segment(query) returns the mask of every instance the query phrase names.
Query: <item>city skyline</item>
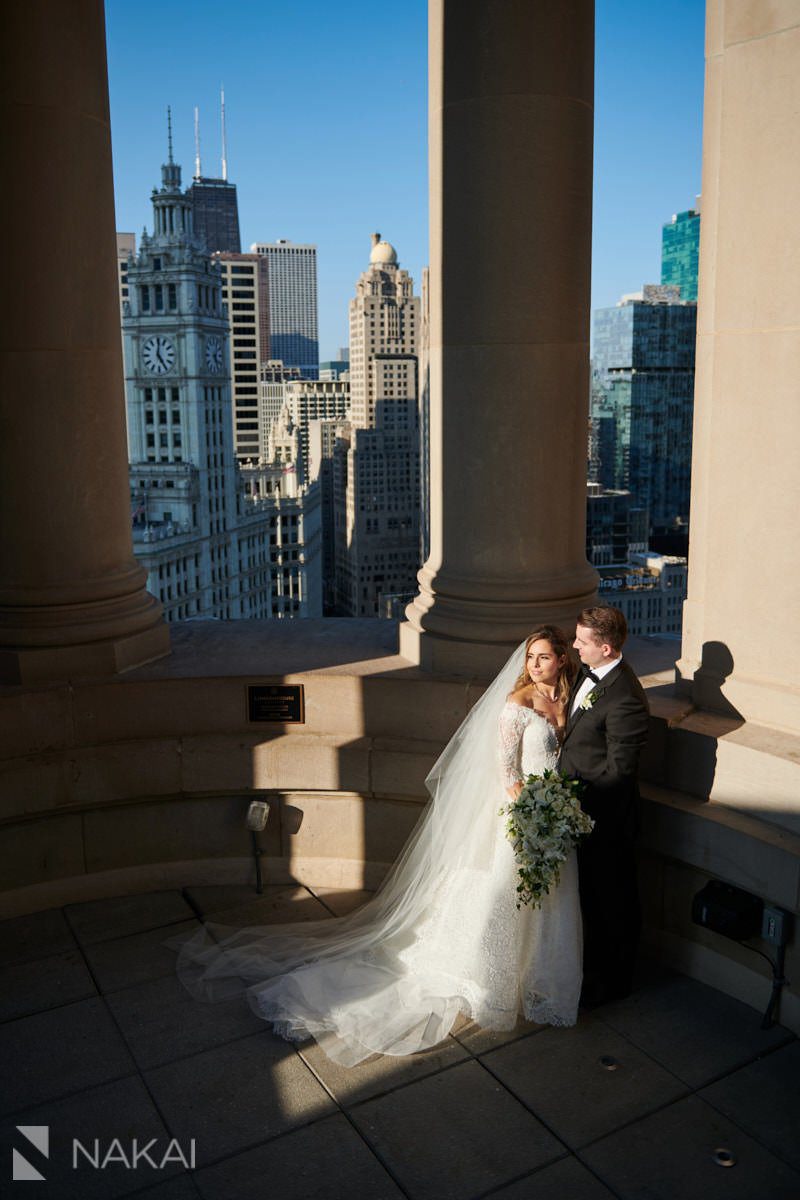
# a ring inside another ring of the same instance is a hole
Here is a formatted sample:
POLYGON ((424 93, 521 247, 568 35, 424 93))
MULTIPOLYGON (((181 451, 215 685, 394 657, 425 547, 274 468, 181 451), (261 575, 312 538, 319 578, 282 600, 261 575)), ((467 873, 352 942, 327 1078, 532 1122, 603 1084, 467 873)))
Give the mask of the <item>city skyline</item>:
MULTIPOLYGON (((330 359, 346 341, 348 299, 375 229, 396 245, 401 264, 418 281, 427 262, 427 33, 425 0, 375 13, 374 6, 352 0, 330 11, 318 0, 291 7, 232 2, 222 29, 208 0, 191 5, 144 0, 134 8, 116 0, 106 5, 117 229, 139 234, 148 218, 146 192, 159 181, 154 146, 166 157, 166 106, 172 105, 175 156, 189 182, 194 169, 194 106, 199 106, 202 172, 208 178, 220 175, 219 87, 226 86, 228 178, 238 189, 243 250, 256 241, 290 240, 319 246, 320 358, 330 359), (147 90, 142 89, 142 62, 147 62, 147 90), (351 186, 354 169, 360 172, 359 187, 351 186)), ((661 225, 674 213, 692 208, 700 186, 704 6, 701 0, 675 0, 668 21, 629 0, 598 0, 597 13, 595 179, 592 308, 614 305, 621 294, 659 278, 661 225)))

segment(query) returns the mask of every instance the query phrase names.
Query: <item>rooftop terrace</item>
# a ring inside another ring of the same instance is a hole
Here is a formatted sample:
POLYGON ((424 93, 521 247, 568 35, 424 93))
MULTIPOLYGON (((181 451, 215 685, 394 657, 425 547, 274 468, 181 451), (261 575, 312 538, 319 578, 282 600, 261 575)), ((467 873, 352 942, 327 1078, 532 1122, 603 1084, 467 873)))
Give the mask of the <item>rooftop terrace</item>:
POLYGON ((762 1032, 756 1010, 682 975, 643 963, 636 993, 626 1001, 584 1013, 574 1029, 551 1029, 522 1022, 511 1034, 488 1034, 465 1022, 438 1049, 402 1060, 375 1056, 351 1071, 332 1064, 313 1041, 295 1047, 274 1036, 240 998, 212 1005, 196 1002, 178 984, 165 938, 194 931, 205 916, 233 926, 340 914, 363 901, 367 893, 268 885, 262 898, 242 887, 205 886, 75 904, 1 922, 3 1132, 6 1153, 11 1142, 46 1175, 36 1196, 61 1200, 141 1195, 156 1200, 313 1200, 477 1200, 488 1196, 502 1200, 695 1200, 795 1200, 800 1193, 798 1040, 781 1026, 762 1032), (117 1136, 124 1148, 158 1139, 151 1152, 158 1163, 172 1137, 185 1150, 196 1139, 196 1169, 140 1167, 72 1168, 71 1139, 105 1148, 117 1136), (49 1125, 50 1161, 42 1160, 13 1126, 49 1125), (720 1151, 732 1155, 734 1166, 719 1165, 720 1151))

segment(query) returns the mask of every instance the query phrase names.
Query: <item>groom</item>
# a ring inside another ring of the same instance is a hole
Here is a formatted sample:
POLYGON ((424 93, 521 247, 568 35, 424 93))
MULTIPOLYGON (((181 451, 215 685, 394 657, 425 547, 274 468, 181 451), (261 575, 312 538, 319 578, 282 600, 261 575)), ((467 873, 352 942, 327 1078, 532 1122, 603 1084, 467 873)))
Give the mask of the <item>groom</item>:
POLYGON ((636 776, 639 756, 647 738, 649 709, 643 688, 621 653, 628 629, 623 612, 613 607, 599 606, 583 609, 578 618, 574 644, 583 665, 569 697, 567 724, 558 769, 586 784, 580 803, 596 823, 594 829, 578 848, 580 891, 584 925, 584 977, 583 1002, 590 1006, 621 998, 630 992, 640 921, 634 854, 638 792, 636 776))

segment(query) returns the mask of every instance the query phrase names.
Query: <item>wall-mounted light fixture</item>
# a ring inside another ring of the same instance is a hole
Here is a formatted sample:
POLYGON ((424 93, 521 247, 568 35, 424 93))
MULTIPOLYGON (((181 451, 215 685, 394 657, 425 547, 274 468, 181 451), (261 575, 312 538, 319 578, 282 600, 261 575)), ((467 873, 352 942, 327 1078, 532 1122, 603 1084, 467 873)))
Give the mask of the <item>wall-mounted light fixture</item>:
POLYGON ((246 827, 251 833, 252 844, 256 874, 256 893, 263 894, 263 886, 261 864, 262 851, 258 834, 264 830, 269 814, 269 804, 265 801, 252 801, 249 806, 246 821, 246 827))

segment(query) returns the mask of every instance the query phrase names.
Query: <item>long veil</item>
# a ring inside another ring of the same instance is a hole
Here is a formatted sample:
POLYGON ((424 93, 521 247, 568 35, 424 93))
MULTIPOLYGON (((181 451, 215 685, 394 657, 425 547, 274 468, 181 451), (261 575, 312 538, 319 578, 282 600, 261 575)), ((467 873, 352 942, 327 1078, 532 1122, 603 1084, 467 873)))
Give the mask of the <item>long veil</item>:
POLYGON ((348 916, 301 924, 253 927, 235 931, 223 925, 208 924, 180 947, 177 968, 181 980, 193 995, 214 1001, 244 990, 253 1009, 285 1037, 299 1041, 311 1035, 321 1041, 329 1057, 349 1067, 373 1053, 404 1055, 433 1046, 447 1036, 463 1003, 453 979, 427 972, 422 979, 402 962, 402 952, 414 944, 438 893, 465 872, 491 870, 499 803, 503 801, 498 754, 498 720, 506 699, 522 669, 525 645, 523 641, 459 727, 425 780, 431 797, 409 840, 376 894, 367 904, 348 916))

